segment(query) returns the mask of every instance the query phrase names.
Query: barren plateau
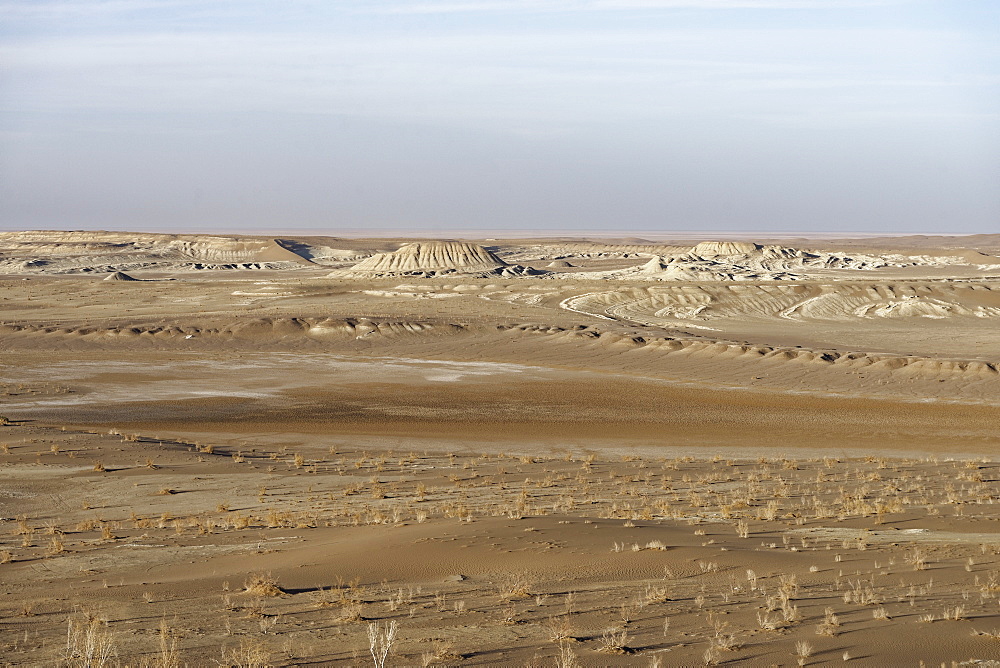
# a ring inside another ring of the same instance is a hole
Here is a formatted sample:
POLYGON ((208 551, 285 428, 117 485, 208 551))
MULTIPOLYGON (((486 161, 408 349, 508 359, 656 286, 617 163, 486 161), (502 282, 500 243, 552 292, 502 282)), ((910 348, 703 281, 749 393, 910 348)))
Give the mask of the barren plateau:
POLYGON ((0 658, 3 665, 240 666, 594 666, 805 665, 916 666, 995 665, 1000 649, 1000 469, 1000 235, 850 239, 643 240, 523 239, 441 241, 315 237, 278 238, 36 231, 0 233, 0 658))

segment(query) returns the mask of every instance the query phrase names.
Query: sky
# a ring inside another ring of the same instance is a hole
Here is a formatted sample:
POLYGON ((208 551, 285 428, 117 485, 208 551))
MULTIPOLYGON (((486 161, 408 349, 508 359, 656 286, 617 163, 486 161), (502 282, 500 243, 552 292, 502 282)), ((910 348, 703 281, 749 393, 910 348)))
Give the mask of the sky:
POLYGON ((428 232, 446 234, 469 230, 615 233, 717 230, 782 232, 947 233, 1000 232, 1000 2, 985 0, 0 0, 0 229, 101 229, 174 232, 428 232))

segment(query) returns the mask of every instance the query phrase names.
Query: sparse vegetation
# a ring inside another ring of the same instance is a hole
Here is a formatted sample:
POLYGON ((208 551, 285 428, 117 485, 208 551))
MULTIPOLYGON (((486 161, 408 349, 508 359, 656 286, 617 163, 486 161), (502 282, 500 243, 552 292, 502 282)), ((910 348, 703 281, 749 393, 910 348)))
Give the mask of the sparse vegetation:
POLYGON ((629 638, 626 628, 608 628, 601 633, 600 642, 600 651, 608 653, 623 654, 629 652, 628 644, 629 638))
POLYGON ((252 596, 263 597, 274 597, 284 595, 284 590, 278 585, 278 581, 270 574, 256 573, 248 576, 244 585, 244 592, 252 596))
POLYGON ((370 651, 376 668, 385 668, 388 656, 396 639, 398 625, 395 620, 391 620, 386 625, 382 626, 377 622, 373 622, 368 625, 368 634, 370 646, 370 651))
POLYGON ((70 617, 67 621, 66 643, 62 659, 63 665, 74 668, 102 668, 113 665, 117 655, 115 638, 108 626, 107 621, 86 613, 74 617, 70 617))
MULTIPOLYGON (((18 559, 96 554, 105 549, 137 550, 142 544, 247 545, 254 559, 276 557, 320 527, 396 532, 400 527, 429 527, 435 540, 461 534, 460 544, 481 550, 479 522, 499 522, 519 538, 501 549, 525 550, 533 559, 572 558, 565 548, 582 533, 609 537, 600 550, 624 569, 655 569, 660 575, 563 595, 528 567, 486 577, 457 577, 428 592, 413 586, 339 579, 299 592, 283 588, 274 574, 257 572, 247 576, 240 591, 213 600, 228 665, 270 665, 287 660, 290 632, 309 634, 309 623, 332 624, 378 665, 382 645, 365 636, 374 623, 382 639, 393 621, 412 619, 444 629, 469 616, 512 628, 552 649, 544 658, 561 666, 593 662, 600 653, 634 653, 631 646, 664 648, 692 663, 715 665, 747 656, 742 640, 750 628, 763 632, 754 648, 775 660, 793 643, 795 660, 805 666, 814 650, 807 638, 842 637, 864 616, 893 633, 921 621, 953 623, 987 614, 1000 592, 1000 547, 980 543, 945 548, 921 540, 924 533, 882 528, 896 517, 925 519, 927 505, 992 511, 985 482, 954 486, 951 474, 966 467, 915 460, 732 460, 724 457, 608 460, 485 455, 434 454, 388 455, 340 448, 332 461, 313 451, 302 467, 260 473, 262 484, 204 495, 199 479, 185 476, 179 462, 160 455, 155 469, 137 457, 129 479, 135 498, 156 499, 155 489, 186 489, 153 512, 113 505, 89 490, 73 501, 74 520, 48 514, 19 516, 9 527, 10 540, 19 540, 18 559), (906 491, 893 509, 873 491, 874 482, 906 491), (325 473, 324 484, 305 482, 307 465, 325 473), (779 572, 765 565, 772 552, 792 566, 779 572), (934 581, 937 573, 961 573, 959 580, 934 581), (852 528, 867 518, 871 530, 852 528)), ((149 629, 144 636, 118 636, 115 651, 133 656, 143 646, 149 665, 180 666, 186 643, 195 657, 205 657, 183 631, 149 629)), ((445 638, 450 659, 419 644, 398 626, 384 663, 439 665, 454 661, 456 638, 445 638)), ((156 614, 178 608, 178 600, 147 585, 130 595, 156 614)), ((213 465, 253 468, 271 460, 268 452, 244 450, 245 463, 221 457, 213 465)), ((11 612, 45 619, 29 601, 11 612)), ((986 482, 1000 466, 973 468, 986 482)), ((99 586, 116 589, 124 585, 103 574, 99 586)), ((976 631, 968 639, 992 640, 990 632, 976 631)), ((3 550, 0 563, 14 561, 13 549, 3 550)), ((51 442, 34 446, 52 457, 51 442)))

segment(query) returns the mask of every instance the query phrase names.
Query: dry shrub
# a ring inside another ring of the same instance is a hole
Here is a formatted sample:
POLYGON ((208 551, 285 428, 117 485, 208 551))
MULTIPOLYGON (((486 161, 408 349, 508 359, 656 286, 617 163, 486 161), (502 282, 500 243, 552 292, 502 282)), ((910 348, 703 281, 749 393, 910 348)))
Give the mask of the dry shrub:
POLYGON ((260 598, 255 598, 243 605, 242 609, 248 619, 263 619, 265 616, 265 609, 264 600, 260 598))
POLYGON ((351 604, 343 607, 336 621, 342 623, 356 623, 364 621, 364 618, 362 614, 362 606, 359 604, 351 604))
POLYGON ((63 542, 59 536, 53 536, 50 540, 50 544, 46 551, 46 554, 51 556, 65 553, 65 547, 63 542))
POLYGON ((625 628, 611 628, 603 631, 600 640, 600 646, 599 651, 607 653, 625 654, 630 652, 627 644, 630 639, 625 628))
POLYGON ((512 573, 506 575, 497 586, 499 595, 501 599, 507 601, 517 599, 523 599, 531 596, 531 583, 525 574, 520 574, 512 573))
POLYGON ((234 668, 268 668, 271 664, 271 651, 263 641, 251 638, 245 638, 238 648, 228 649, 223 649, 221 665, 230 666, 234 668))
POLYGON ((244 584, 244 589, 245 593, 255 596, 262 597, 272 597, 284 595, 286 593, 278 584, 277 579, 270 574, 254 573, 256 574, 250 574, 244 584))
POLYGON ((63 657, 63 665, 74 668, 101 668, 112 665, 116 654, 115 641, 106 621, 91 614, 83 614, 76 618, 70 617, 67 622, 67 639, 63 657))
POLYGON ((147 665, 151 668, 181 668, 180 652, 177 648, 177 643, 176 639, 172 634, 165 618, 161 623, 158 633, 159 647, 159 651, 155 654, 150 662, 144 662, 143 665, 147 665))
POLYGON ((327 607, 331 607, 335 605, 345 603, 343 594, 340 590, 336 590, 320 587, 313 591, 309 592, 309 597, 315 606, 320 608, 327 607))
POLYGON ((398 628, 397 622, 394 619, 385 626, 381 627, 378 622, 373 622, 368 625, 368 635, 370 643, 370 652, 373 658, 376 668, 385 668, 387 658, 395 641, 398 628))
POLYGON ((463 655, 454 652, 452 640, 438 639, 434 643, 434 649, 423 653, 421 657, 421 665, 426 667, 438 663, 443 663, 448 664, 458 662, 463 659, 463 655))
POLYGON ((562 643, 574 640, 573 636, 574 630, 568 616, 564 615, 557 617, 550 617, 545 627, 548 632, 550 641, 556 643, 562 643))

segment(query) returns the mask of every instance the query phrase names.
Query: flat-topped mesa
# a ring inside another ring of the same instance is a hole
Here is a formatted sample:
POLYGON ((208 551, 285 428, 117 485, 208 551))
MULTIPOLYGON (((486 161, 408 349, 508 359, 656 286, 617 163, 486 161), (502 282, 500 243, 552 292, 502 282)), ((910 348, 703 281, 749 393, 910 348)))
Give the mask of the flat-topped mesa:
POLYGON ((210 266, 220 268, 263 268, 288 269, 314 265, 310 260, 281 245, 277 240, 264 238, 142 233, 133 234, 97 231, 26 231, 22 232, 0 232, 0 274, 27 270, 42 273, 81 273, 106 270, 110 267, 119 270, 158 268, 173 270, 201 269, 210 266), (44 265, 22 267, 11 265, 9 261, 30 261, 43 260, 44 265))
POLYGON ((376 254, 356 264, 351 271, 373 273, 390 273, 424 271, 441 271, 452 270, 464 272, 486 271, 506 267, 507 263, 482 246, 465 242, 448 242, 436 241, 407 244, 392 252, 376 254))
POLYGON ((732 241, 705 241, 696 245, 692 248, 691 252, 700 257, 710 257, 740 255, 745 255, 757 252, 762 248, 760 245, 750 242, 732 241))

